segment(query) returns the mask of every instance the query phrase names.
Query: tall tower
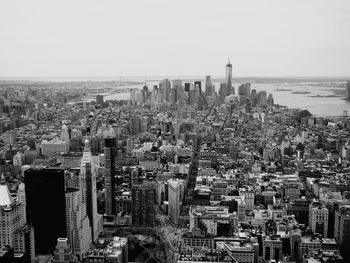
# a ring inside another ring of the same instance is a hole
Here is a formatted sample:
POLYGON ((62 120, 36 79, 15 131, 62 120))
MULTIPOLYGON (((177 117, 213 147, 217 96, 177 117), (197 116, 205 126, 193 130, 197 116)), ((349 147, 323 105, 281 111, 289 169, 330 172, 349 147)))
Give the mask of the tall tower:
POLYGON ((205 90, 206 96, 212 96, 213 94, 213 88, 211 78, 211 76, 209 75, 206 76, 205 86, 205 90))
POLYGON ((96 178, 97 170, 93 165, 92 158, 92 154, 89 145, 89 141, 85 139, 85 145, 81 165, 81 176, 85 183, 85 191, 86 213, 89 218, 92 234, 92 240, 97 240, 98 235, 101 231, 101 220, 102 216, 97 213, 97 193, 96 178))
POLYGON ((232 90, 232 66, 230 62, 230 60, 226 66, 226 69, 225 82, 227 89, 227 95, 234 94, 234 90, 232 90))
POLYGON ((115 193, 115 175, 116 171, 115 166, 115 159, 117 151, 116 146, 116 139, 114 138, 109 138, 105 139, 105 147, 104 151, 105 161, 105 194, 106 192, 105 201, 105 213, 108 215, 114 215, 115 213, 116 208, 115 193))
POLYGON ((67 235, 68 239, 72 245, 73 253, 81 259, 84 254, 89 250, 91 243, 91 232, 89 219, 86 214, 86 210, 84 213, 85 206, 82 201, 82 190, 75 188, 66 188, 65 198, 66 200, 66 227, 67 235))
POLYGON ((24 177, 25 189, 26 203, 27 219, 30 225, 34 226, 35 240, 35 250, 36 254, 52 254, 55 249, 58 237, 66 237, 66 217, 65 194, 65 177, 63 169, 42 169, 30 169, 25 171, 24 177))

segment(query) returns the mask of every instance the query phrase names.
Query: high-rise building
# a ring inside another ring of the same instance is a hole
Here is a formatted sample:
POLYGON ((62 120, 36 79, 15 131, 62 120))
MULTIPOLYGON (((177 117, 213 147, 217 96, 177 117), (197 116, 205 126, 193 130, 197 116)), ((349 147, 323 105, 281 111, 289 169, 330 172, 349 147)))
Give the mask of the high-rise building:
POLYGON ((90 223, 88 216, 86 214, 86 208, 83 202, 83 189, 67 187, 65 195, 66 203, 66 218, 67 236, 72 246, 73 254, 79 257, 81 260, 83 255, 89 250, 92 242, 90 223))
POLYGON ((163 79, 161 83, 162 89, 162 93, 165 94, 165 100, 168 101, 170 100, 171 85, 169 80, 168 79, 164 79, 164 81, 163 79))
POLYGON ((170 220, 176 225, 179 223, 181 209, 184 192, 184 180, 178 179, 172 179, 168 180, 168 192, 169 208, 168 212, 170 220))
POLYGON ((257 95, 257 103, 259 106, 263 106, 267 104, 267 95, 266 91, 260 91, 257 95))
POLYGON ((345 98, 346 100, 350 100, 350 81, 347 81, 345 89, 345 98))
POLYGON ((25 171, 24 176, 26 200, 26 204, 27 218, 30 225, 34 227, 35 241, 35 250, 36 254, 52 254, 55 249, 58 237, 66 237, 66 217, 65 194, 65 179, 64 170, 52 168, 48 169, 44 168, 38 169, 30 169, 25 171))
POLYGON ((309 211, 309 226, 313 232, 313 233, 317 233, 322 235, 323 237, 327 237, 328 235, 328 223, 329 217, 328 219, 329 212, 327 208, 326 207, 322 207, 321 205, 317 203, 312 203, 314 204, 310 204, 309 211))
POLYGON ((219 94, 219 95, 221 98, 225 98, 227 95, 227 84, 225 83, 220 83, 219 94))
POLYGON ((101 106, 102 106, 104 102, 104 98, 103 95, 98 94, 96 97, 96 104, 97 104, 101 106))
POLYGON ((151 182, 147 181, 143 181, 142 183, 133 184, 132 187, 132 224, 140 226, 155 226, 155 185, 151 182))
POLYGON ((72 251, 72 249, 69 243, 68 238, 58 238, 57 243, 54 254, 53 259, 53 263, 69 263, 73 262, 74 258, 72 251))
POLYGON ((334 229, 334 237, 340 247, 340 251, 343 257, 349 260, 350 258, 350 205, 340 205, 339 210, 335 212, 334 229))
POLYGON ((176 104, 176 103, 178 100, 178 89, 174 87, 171 88, 170 101, 172 104, 176 104))
POLYGON ((205 86, 205 90, 206 96, 212 96, 214 92, 213 91, 213 85, 211 80, 211 76, 209 75, 207 75, 206 78, 205 86))
POLYGON ((135 89, 131 89, 130 92, 130 96, 131 104, 134 105, 135 105, 136 101, 136 90, 135 89))
POLYGON ((271 94, 268 95, 267 104, 271 106, 275 104, 274 103, 273 95, 271 94))
POLYGON ((201 94, 202 96, 202 85, 201 81, 195 81, 194 84, 195 88, 197 92, 198 98, 201 94))
POLYGON ((130 134, 133 135, 139 135, 142 131, 142 122, 140 117, 136 116, 130 119, 130 134))
POLYGON ((92 233, 92 241, 96 240, 99 234, 102 230, 102 215, 98 214, 97 209, 97 189, 96 180, 98 168, 93 165, 92 158, 92 154, 89 146, 89 142, 90 141, 86 140, 81 163, 81 177, 84 182, 85 180, 85 186, 84 186, 86 193, 85 192, 86 197, 84 198, 86 203, 86 212, 89 219, 92 233))
POLYGON ((189 98, 189 104, 192 105, 193 105, 198 102, 198 97, 199 99, 198 92, 197 92, 195 87, 192 83, 190 87, 189 98))
MULTIPOLYGON (((23 184, 20 185, 20 188, 17 194, 17 198, 13 198, 6 183, 4 175, 2 173, 0 181, 0 261, 3 262, 2 259, 7 257, 6 253, 4 253, 7 247, 13 249, 13 252, 21 255, 25 262, 34 262, 35 255, 34 246, 34 230, 27 225, 25 210, 26 205, 23 184)), ((8 262, 11 262, 10 257, 8 262)))
POLYGON ((130 156, 132 155, 133 147, 133 140, 131 138, 127 138, 126 153, 129 157, 130 156))
POLYGON ((229 95, 234 94, 234 92, 232 92, 232 66, 230 62, 230 60, 226 66, 225 82, 227 90, 227 92, 226 96, 229 95))
POLYGON ((116 202, 115 201, 115 175, 116 171, 115 166, 115 160, 117 153, 116 143, 116 139, 114 138, 108 138, 110 139, 105 139, 105 147, 104 151, 105 161, 105 194, 106 192, 105 201, 105 211, 107 215, 114 215, 115 213, 116 202))

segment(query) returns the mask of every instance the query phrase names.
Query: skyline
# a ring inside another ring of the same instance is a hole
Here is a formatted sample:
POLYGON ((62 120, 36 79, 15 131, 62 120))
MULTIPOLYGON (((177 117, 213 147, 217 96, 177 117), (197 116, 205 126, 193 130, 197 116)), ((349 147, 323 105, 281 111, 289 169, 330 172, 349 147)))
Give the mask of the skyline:
POLYGON ((57 1, 48 3, 42 0, 28 1, 1 1, 0 8, 3 12, 0 18, 1 50, 5 51, 0 54, 0 78, 100 77, 125 76, 204 76, 208 74, 215 76, 224 76, 224 66, 230 58, 233 68, 233 78, 242 77, 344 77, 350 76, 350 39, 347 26, 350 22, 350 2, 346 1, 276 1, 223 1, 218 5, 211 1, 131 1, 126 2, 104 1, 103 3, 94 1, 57 1))

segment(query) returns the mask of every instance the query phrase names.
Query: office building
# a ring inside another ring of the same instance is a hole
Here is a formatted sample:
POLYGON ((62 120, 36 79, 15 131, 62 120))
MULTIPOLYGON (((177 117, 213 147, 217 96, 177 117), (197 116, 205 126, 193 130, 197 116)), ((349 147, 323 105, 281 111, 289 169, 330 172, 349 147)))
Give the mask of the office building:
POLYGON ((115 159, 117 154, 116 143, 116 139, 114 138, 108 138, 110 139, 105 139, 105 147, 104 151, 105 163, 105 195, 106 193, 105 200, 105 213, 108 215, 115 215, 115 175, 116 171, 115 166, 115 159))
POLYGON ((132 221, 133 225, 144 226, 155 226, 155 186, 153 182, 145 181, 141 182, 143 183, 137 183, 132 185, 132 221))
POLYGON ((93 165, 92 158, 92 154, 89 146, 89 142, 90 141, 86 140, 82 158, 81 163, 81 176, 83 181, 85 181, 85 186, 84 186, 86 193, 85 192, 86 197, 85 198, 87 215, 89 218, 92 234, 92 241, 96 240, 99 234, 102 230, 102 215, 97 213, 97 189, 96 180, 98 168, 93 165))
POLYGON ((334 238, 340 247, 340 251, 342 254, 346 259, 350 259, 350 205, 340 205, 339 210, 335 212, 334 229, 334 238))
POLYGON ((86 263, 128 263, 128 238, 113 236, 115 237, 109 238, 102 238, 98 239, 98 248, 92 250, 85 256, 84 261, 86 263))
POLYGON ((53 169, 40 168, 38 169, 28 169, 24 173, 27 219, 29 224, 34 227, 35 241, 35 250, 36 254, 52 254, 55 249, 58 237, 66 237, 66 217, 65 194, 65 184, 64 169, 53 169))
POLYGON ((0 181, 0 262, 8 256, 5 251, 8 247, 13 250, 14 254, 15 254, 26 262, 34 262, 35 255, 34 242, 34 230, 27 225, 25 210, 26 205, 24 192, 22 191, 24 186, 21 183, 17 196, 12 196, 6 183, 4 175, 2 173, 0 181))
POLYGON ((232 90, 232 66, 230 62, 230 60, 226 66, 225 82, 227 91, 227 94, 225 96, 229 95, 234 94, 234 90, 232 90))
POLYGON ((131 118, 129 123, 130 133, 132 135, 139 135, 142 131, 142 121, 140 117, 136 116, 135 116, 131 118))
POLYGON ((213 87, 212 81, 211 80, 211 76, 209 75, 206 76, 205 87, 205 92, 206 96, 212 96, 214 92, 213 87))
POLYGON ((310 204, 309 211, 309 226, 313 233, 317 233, 323 236, 323 237, 327 237, 328 233, 328 219, 329 212, 327 208, 326 207, 322 207, 321 205, 317 203, 312 203, 314 204, 310 204))
POLYGON ((54 263, 69 263, 73 262, 74 258, 72 251, 72 249, 69 243, 68 238, 58 238, 57 243, 52 261, 54 263))
POLYGON ((131 104, 134 105, 135 105, 136 101, 136 90, 135 89, 131 89, 130 92, 130 96, 131 104))
POLYGON ((104 102, 104 98, 103 95, 98 94, 96 97, 96 104, 102 106, 104 102))
POLYGON ((162 79, 161 85, 160 85, 162 89, 162 93, 165 94, 165 99, 166 101, 170 101, 171 84, 169 80, 168 79, 164 79, 163 81, 162 79))
POLYGON ((267 105, 267 95, 266 91, 260 91, 257 95, 257 103, 259 106, 263 106, 267 105))
POLYGON ((62 126, 62 130, 60 135, 60 139, 65 142, 68 142, 69 144, 70 140, 70 136, 69 129, 65 124, 62 126))
POLYGON ((172 104, 176 104, 176 103, 178 100, 178 89, 174 87, 171 88, 170 101, 172 104))
POLYGON ((229 213, 229 208, 225 206, 192 206, 189 212, 189 216, 190 222, 189 231, 192 232, 198 228, 208 235, 213 236, 232 236, 235 231, 237 231, 238 223, 238 218, 236 213, 229 213))
POLYGON ((51 156, 57 153, 68 153, 69 151, 69 142, 63 141, 59 139, 55 138, 56 139, 48 140, 43 140, 41 144, 41 154, 45 156, 51 156))
POLYGON ((345 89, 345 98, 346 100, 350 100, 350 81, 347 81, 345 89))
POLYGON ((202 85, 201 81, 195 81, 194 84, 194 86, 197 92, 197 95, 198 97, 202 95, 202 85))
POLYGON ((89 250, 92 242, 90 223, 88 216, 86 214, 85 206, 83 203, 83 197, 82 195, 83 189, 80 189, 71 187, 67 187, 65 195, 66 203, 66 224, 67 236, 72 246, 73 254, 77 256, 81 260, 83 255, 89 250))
POLYGON ((176 179, 171 179, 169 180, 168 181, 168 194, 169 208, 168 212, 170 220, 177 226, 179 222, 182 203, 184 192, 184 180, 176 179))

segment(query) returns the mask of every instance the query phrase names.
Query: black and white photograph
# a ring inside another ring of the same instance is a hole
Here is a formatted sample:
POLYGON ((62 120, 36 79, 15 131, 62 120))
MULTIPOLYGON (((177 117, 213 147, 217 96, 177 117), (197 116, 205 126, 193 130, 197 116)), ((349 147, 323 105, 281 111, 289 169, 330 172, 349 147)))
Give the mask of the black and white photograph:
POLYGON ((350 263, 350 0, 53 0, 0 0, 0 263, 343 263, 350 263))

